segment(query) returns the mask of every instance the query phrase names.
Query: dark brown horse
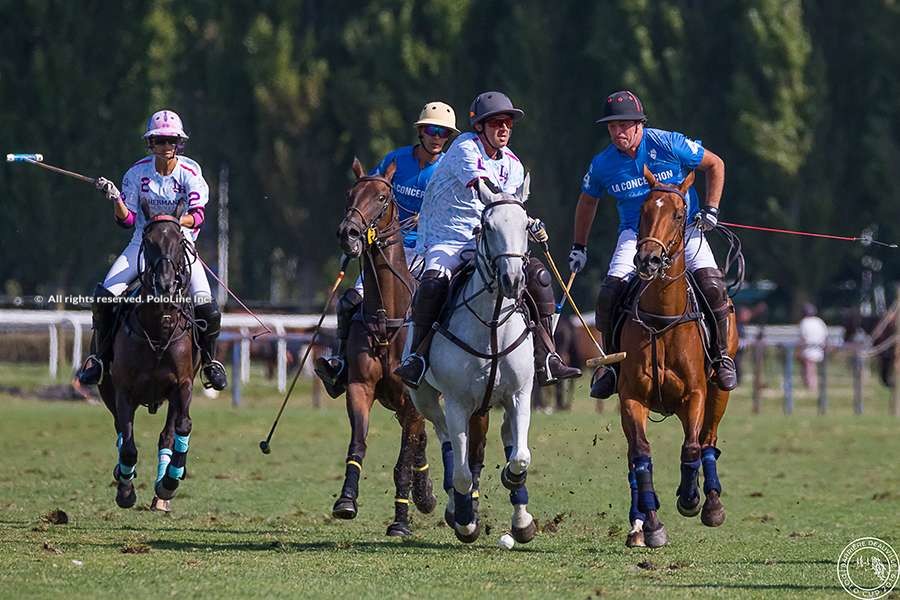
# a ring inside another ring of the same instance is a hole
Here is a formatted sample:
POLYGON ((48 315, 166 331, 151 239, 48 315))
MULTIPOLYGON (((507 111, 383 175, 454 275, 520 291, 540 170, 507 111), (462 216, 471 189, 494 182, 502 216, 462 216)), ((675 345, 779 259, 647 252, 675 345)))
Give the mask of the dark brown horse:
POLYGON ((411 535, 408 512, 411 487, 413 503, 425 514, 433 512, 436 502, 431 483, 426 455, 425 421, 412 402, 402 382, 393 372, 400 362, 406 337, 406 319, 415 287, 415 280, 409 271, 402 242, 403 237, 391 183, 396 164, 390 165, 383 176, 367 176, 356 158, 352 167, 357 180, 349 193, 347 212, 337 231, 343 251, 350 257, 360 258, 364 289, 362 308, 351 326, 347 343, 348 380, 346 401, 351 427, 351 438, 347 455, 345 477, 340 496, 333 508, 333 516, 350 520, 357 515, 358 484, 365 455, 370 412, 375 399, 394 412, 402 428, 400 452, 394 470, 395 493, 394 520, 386 530, 389 536, 411 535))
POLYGON ((111 377, 105 377, 98 386, 104 402, 113 415, 118 438, 119 461, 113 472, 117 485, 116 503, 123 508, 132 508, 137 499, 133 483, 138 455, 133 428, 135 411, 143 404, 154 414, 164 400, 168 400, 167 418, 159 439, 159 460, 152 509, 167 511, 184 473, 192 424, 189 411, 194 377, 199 366, 199 353, 194 351, 193 322, 189 304, 181 302, 190 284, 190 261, 196 259, 181 231, 180 220, 186 205, 180 201, 174 213, 150 216, 147 205, 144 201, 141 208, 147 220, 141 247, 140 293, 133 309, 124 311, 124 320, 120 325, 114 339, 114 358, 111 364, 111 377))
MULTIPOLYGON (((694 179, 692 172, 679 186, 659 183, 645 166, 644 175, 652 189, 642 206, 635 264, 640 278, 638 292, 621 333, 621 348, 628 356, 621 364, 619 391, 622 425, 628 444, 629 480, 632 498, 630 515, 631 529, 626 542, 628 546, 661 546, 667 543, 666 529, 656 514, 660 504, 652 483, 651 449, 646 434, 646 426, 650 411, 677 415, 683 426, 684 440, 681 452, 681 482, 676 494, 678 511, 685 516, 695 516, 701 511, 698 485, 699 469, 703 467, 705 500, 700 518, 705 525, 718 526, 724 521, 725 513, 719 498, 721 487, 716 471, 717 447, 717 428, 726 408, 729 393, 722 391, 711 381, 696 306, 691 300, 693 293, 688 284, 684 251, 685 221, 687 214, 686 194, 694 179)), ((733 311, 727 352, 734 357, 738 343, 733 311)))

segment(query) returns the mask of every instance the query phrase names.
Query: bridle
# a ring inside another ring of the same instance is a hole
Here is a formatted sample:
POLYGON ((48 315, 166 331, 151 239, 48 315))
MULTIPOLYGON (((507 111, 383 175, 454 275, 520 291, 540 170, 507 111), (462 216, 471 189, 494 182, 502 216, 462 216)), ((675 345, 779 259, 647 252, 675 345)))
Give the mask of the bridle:
MULTIPOLYGON (((638 240, 635 248, 639 251, 643 245, 649 243, 657 245, 661 248, 661 267, 652 275, 645 275, 638 269, 638 276, 645 281, 656 279, 673 280, 685 276, 686 269, 678 274, 670 276, 666 273, 677 257, 685 251, 684 245, 685 227, 683 222, 681 226, 677 226, 675 235, 667 243, 655 237, 647 236, 638 240), (673 249, 677 247, 680 241, 681 247, 678 251, 673 253, 673 249)), ((685 211, 688 205, 687 197, 678 187, 670 184, 657 183, 650 191, 646 203, 654 192, 669 193, 675 194, 682 200, 685 211)))
MULTIPOLYGON (((175 274, 176 292, 185 290, 190 281, 191 264, 196 260, 196 252, 182 235, 180 243, 183 250, 181 261, 177 261, 172 256, 161 254, 151 263, 142 269, 140 277, 142 285, 149 291, 158 293, 159 271, 162 265, 166 263, 171 264, 175 274), (149 274, 150 280, 145 279, 149 274)), ((162 214, 151 217, 144 227, 141 245, 139 251, 139 265, 145 253, 145 249, 148 234, 155 225, 168 222, 176 224, 179 228, 178 234, 181 235, 180 229, 181 225, 179 219, 172 215, 162 214)))
POLYGON ((509 199, 503 199, 485 205, 481 217, 481 224, 478 234, 478 242, 476 248, 476 267, 488 291, 493 293, 493 287, 497 281, 499 272, 498 261, 505 258, 519 258, 523 260, 523 269, 528 260, 527 253, 506 253, 492 254, 488 240, 484 233, 486 229, 485 219, 491 210, 502 205, 514 205, 525 211, 525 207, 523 203, 517 200, 509 199))

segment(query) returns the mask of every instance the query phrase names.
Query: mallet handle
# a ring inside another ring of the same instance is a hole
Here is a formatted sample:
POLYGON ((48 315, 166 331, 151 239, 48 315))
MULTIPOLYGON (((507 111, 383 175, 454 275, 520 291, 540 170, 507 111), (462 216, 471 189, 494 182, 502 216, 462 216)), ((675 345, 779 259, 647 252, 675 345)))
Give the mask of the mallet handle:
POLYGON ((96 179, 85 176, 75 172, 70 171, 44 163, 26 157, 25 161, 51 171, 77 179, 91 184, 95 183, 96 179))

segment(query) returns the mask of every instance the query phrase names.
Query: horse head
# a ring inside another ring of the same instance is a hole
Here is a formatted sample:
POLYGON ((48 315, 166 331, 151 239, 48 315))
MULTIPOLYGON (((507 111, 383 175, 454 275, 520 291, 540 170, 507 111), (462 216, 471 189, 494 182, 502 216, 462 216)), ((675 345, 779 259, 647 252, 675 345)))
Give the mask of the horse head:
POLYGON ((498 280, 500 291, 504 297, 512 299, 521 298, 526 285, 524 268, 527 262, 528 239, 527 234, 527 215, 523 200, 527 184, 524 185, 516 195, 505 193, 487 195, 479 183, 479 194, 485 205, 482 213, 477 255, 478 267, 487 283, 498 280))
POLYGON ((143 258, 140 279, 144 291, 158 296, 162 295, 173 296, 185 290, 190 281, 190 266, 187 259, 186 242, 181 230, 180 220, 186 209, 186 201, 179 201, 173 213, 151 214, 146 200, 141 200, 141 208, 146 220, 143 232, 141 251, 143 258))
POLYGON ((344 253, 353 258, 359 257, 367 245, 371 244, 379 229, 386 229, 395 216, 392 180, 397 165, 393 161, 382 176, 367 176, 358 159, 354 158, 352 168, 357 180, 348 192, 348 202, 345 216, 338 228, 337 235, 344 253), (362 236, 366 236, 365 244, 362 236))
POLYGON ((688 204, 686 195, 695 178, 693 171, 678 185, 660 183, 645 164, 644 176, 650 186, 650 191, 641 208, 639 234, 634 262, 639 276, 643 279, 648 280, 666 276, 666 272, 678 255, 683 251, 686 213, 688 204))

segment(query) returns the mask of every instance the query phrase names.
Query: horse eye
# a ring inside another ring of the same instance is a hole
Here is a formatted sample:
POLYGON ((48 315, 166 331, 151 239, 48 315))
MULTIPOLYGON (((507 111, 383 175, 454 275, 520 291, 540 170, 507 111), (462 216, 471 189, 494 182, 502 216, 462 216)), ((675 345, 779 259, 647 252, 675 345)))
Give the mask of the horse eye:
POLYGON ((379 201, 383 201, 382 202, 386 200, 386 195, 383 194, 379 196, 379 201))

